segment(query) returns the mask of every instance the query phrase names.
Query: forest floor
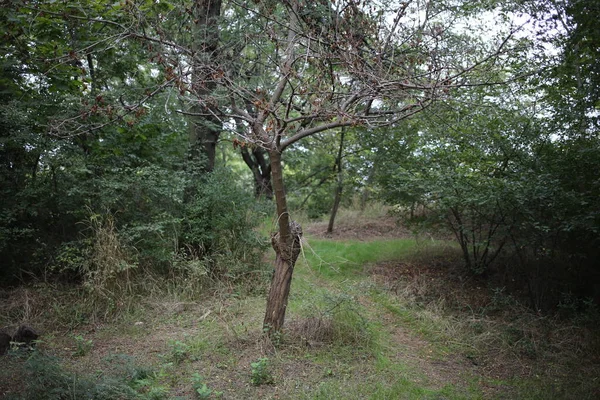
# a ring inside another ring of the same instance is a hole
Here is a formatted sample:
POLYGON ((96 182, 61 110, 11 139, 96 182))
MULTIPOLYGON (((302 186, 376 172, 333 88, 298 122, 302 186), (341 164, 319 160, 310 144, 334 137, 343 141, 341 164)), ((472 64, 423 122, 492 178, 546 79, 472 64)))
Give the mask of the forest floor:
POLYGON ((341 220, 334 235, 325 235, 326 223, 307 224, 302 255, 296 267, 283 334, 272 343, 265 341, 261 329, 267 284, 250 291, 230 287, 211 290, 199 300, 186 300, 173 293, 139 296, 114 308, 122 310, 109 318, 90 318, 78 303, 80 292, 45 284, 0 291, 0 326, 13 327, 25 321, 42 333, 37 352, 14 351, 0 358, 0 398, 104 398, 193 399, 197 398, 254 399, 600 399, 600 337, 596 319, 588 315, 568 319, 533 312, 501 288, 479 281, 460 269, 459 254, 451 243, 427 237, 415 237, 386 217, 341 220))

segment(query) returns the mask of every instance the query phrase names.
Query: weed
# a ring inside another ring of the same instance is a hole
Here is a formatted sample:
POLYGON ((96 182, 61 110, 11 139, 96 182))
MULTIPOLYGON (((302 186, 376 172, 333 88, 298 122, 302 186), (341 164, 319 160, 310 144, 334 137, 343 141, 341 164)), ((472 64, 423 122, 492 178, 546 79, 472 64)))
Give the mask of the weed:
MULTIPOLYGON (((576 325, 577 318, 592 320, 596 310, 583 299, 563 298, 560 319, 531 312, 501 289, 494 290, 457 273, 453 260, 457 249, 439 242, 402 240, 370 243, 314 240, 306 250, 307 260, 337 267, 337 272, 330 268, 297 268, 289 304, 290 319, 286 324, 283 339, 276 337, 278 359, 258 358, 265 349, 257 322, 263 315, 264 300, 232 285, 210 299, 202 285, 209 311, 205 313, 189 306, 176 312, 162 303, 149 315, 134 315, 118 301, 140 302, 131 295, 111 299, 114 309, 128 312, 111 315, 127 318, 127 323, 106 331, 112 340, 128 344, 132 335, 153 334, 150 344, 163 337, 166 325, 171 324, 199 333, 168 342, 159 364, 147 351, 128 356, 119 353, 103 359, 90 376, 78 372, 89 367, 89 358, 62 360, 46 358, 28 353, 7 356, 0 370, 0 390, 22 390, 18 398, 37 399, 64 398, 107 399, 163 399, 174 393, 189 393, 189 398, 206 399, 224 397, 214 385, 244 398, 268 397, 274 389, 260 385, 277 382, 277 394, 283 398, 328 399, 366 398, 373 399, 452 399, 483 398, 479 385, 502 398, 544 399, 549 398, 597 398, 598 378, 597 356, 600 352, 597 330, 592 324, 576 325), (363 266, 388 259, 383 267, 386 286, 364 273, 378 269, 363 266), (157 366, 155 371, 136 364, 140 359, 157 366), (250 366, 242 361, 248 353, 257 355, 250 366), (239 376, 245 374, 248 387, 240 388, 239 376), (203 363, 193 363, 194 356, 202 356, 203 363), (443 385, 450 381, 456 385, 456 390, 443 385), (146 321, 142 328, 132 322, 146 321), (24 384, 14 383, 15 375, 24 384), (219 370, 213 375, 212 365, 219 370)), ((42 284, 0 297, 0 325, 10 326, 14 321, 29 320, 37 327, 58 327, 53 336, 96 317, 99 303, 83 299, 81 291, 42 284)), ((89 354, 84 336, 68 338, 74 351, 89 354)), ((62 342, 46 335, 43 349, 62 346, 62 342)), ((177 286, 170 294, 178 305, 184 297, 177 286)), ((173 285, 194 274, 174 272, 173 285)), ((207 265, 197 265, 197 274, 208 274, 207 265)), ((145 306, 134 309, 142 313, 150 311, 145 306)), ((165 287, 157 283, 155 295, 165 287)))
POLYGON ((176 340, 175 341, 171 340, 168 344, 170 351, 170 355, 174 363, 177 365, 181 364, 189 355, 189 349, 190 351, 189 345, 183 342, 176 340))
POLYGON ((90 212, 88 224, 94 236, 86 265, 84 269, 87 289, 95 296, 104 299, 113 299, 119 296, 132 293, 132 272, 137 266, 129 261, 132 257, 128 254, 130 250, 125 247, 117 231, 115 219, 112 214, 100 215, 90 212))
POLYGON ((77 357, 81 357, 87 355, 92 350, 93 346, 93 341, 90 339, 86 339, 81 335, 74 335, 73 338, 75 342, 76 348, 74 352, 73 351, 73 356, 77 357))
POLYGON ((169 389, 165 386, 161 385, 156 376, 153 374, 141 379, 139 379, 132 381, 131 385, 139 392, 143 393, 145 398, 149 400, 160 400, 168 398, 169 389))
POLYGON ((261 357, 255 362, 251 363, 251 382, 254 386, 258 386, 266 384, 270 384, 274 383, 274 379, 271 371, 269 358, 265 357, 261 357))
POLYGON ((562 293, 560 301, 558 305, 559 314, 564 318, 571 318, 575 323, 584 324, 597 324, 600 320, 600 311, 597 305, 592 298, 579 298, 570 293, 562 293))
POLYGON ((332 344, 338 346, 352 346, 353 348, 372 349, 376 342, 376 336, 368 319, 364 317, 361 305, 357 302, 355 297, 344 293, 340 294, 324 293, 321 305, 316 309, 313 303, 308 314, 314 314, 306 318, 290 323, 290 335, 299 337, 307 345, 320 344, 332 344), (318 314, 314 316, 315 308, 318 314))
POLYGON ((354 297, 346 294, 330 295, 325 295, 325 303, 328 308, 324 311, 324 316, 332 319, 333 337, 335 343, 341 345, 363 346, 366 347, 374 343, 374 337, 368 320, 362 315, 361 308, 354 297))
POLYGON ((266 338, 267 335, 269 339, 271 344, 276 347, 280 345, 281 345, 283 337, 281 332, 279 331, 271 332, 273 327, 269 324, 267 324, 263 326, 263 334, 266 338))
POLYGON ((49 400, 66 398, 73 399, 85 399, 100 400, 119 399, 126 400, 140 399, 157 400, 165 398, 155 396, 156 392, 152 390, 137 391, 132 387, 126 381, 110 377, 99 378, 69 373, 63 369, 58 358, 47 356, 36 351, 24 365, 30 378, 26 380, 25 398, 33 400, 49 400))
POLYGON ((205 384, 204 379, 199 373, 194 373, 192 377, 194 391, 198 399, 202 400, 211 398, 211 396, 220 397, 223 395, 223 392, 217 391, 210 389, 206 383, 205 384))

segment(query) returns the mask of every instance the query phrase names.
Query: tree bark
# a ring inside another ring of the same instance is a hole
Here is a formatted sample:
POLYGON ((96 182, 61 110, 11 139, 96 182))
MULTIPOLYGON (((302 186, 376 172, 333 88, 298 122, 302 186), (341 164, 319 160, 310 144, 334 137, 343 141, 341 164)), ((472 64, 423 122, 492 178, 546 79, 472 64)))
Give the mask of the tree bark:
MULTIPOLYGON (((193 41, 192 48, 194 52, 193 65, 192 90, 199 98, 203 98, 210 94, 215 88, 216 84, 210 75, 214 72, 210 62, 217 56, 219 41, 218 20, 221 8, 221 0, 195 0, 193 6, 195 19, 193 27, 193 41)), ((216 147, 222 128, 222 124, 215 114, 215 110, 194 103, 190 108, 190 120, 189 140, 190 144, 189 159, 200 163, 203 171, 208 172, 214 169, 216 154, 216 147)))
POLYGON ((256 198, 264 197, 270 200, 273 198, 273 190, 271 180, 271 167, 266 158, 266 152, 263 148, 257 147, 250 152, 247 147, 243 147, 241 150, 242 157, 247 166, 249 167, 252 172, 256 198))
POLYGON ((263 330, 271 337, 280 332, 283 327, 294 267, 301 250, 301 242, 302 230, 299 224, 290 220, 287 205, 282 173, 281 153, 277 150, 271 150, 269 154, 277 209, 279 232, 272 236, 272 244, 276 254, 275 268, 267 300, 266 311, 263 324, 263 330))

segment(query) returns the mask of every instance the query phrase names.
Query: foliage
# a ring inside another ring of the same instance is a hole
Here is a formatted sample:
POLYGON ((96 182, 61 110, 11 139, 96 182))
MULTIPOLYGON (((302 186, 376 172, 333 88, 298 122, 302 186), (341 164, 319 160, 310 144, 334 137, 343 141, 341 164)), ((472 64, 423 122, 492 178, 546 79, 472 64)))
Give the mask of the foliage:
POLYGON ((35 352, 26 362, 26 366, 29 376, 26 387, 24 399, 37 400, 64 398, 82 398, 98 400, 121 399, 140 399, 157 400, 166 398, 166 392, 159 396, 154 388, 149 391, 142 379, 137 379, 130 382, 121 378, 117 379, 109 377, 100 378, 69 373, 61 365, 58 359, 35 352))
MULTIPOLYGON (((285 170, 286 186, 289 192, 290 207, 296 212, 305 212, 310 219, 316 219, 330 212, 333 202, 334 188, 337 184, 336 179, 335 159, 339 149, 339 139, 337 135, 325 134, 319 134, 305 139, 302 146, 291 147, 286 153, 285 170)), ((364 131, 358 128, 348 129, 345 135, 343 157, 344 172, 347 176, 344 180, 343 205, 349 205, 354 195, 360 193, 369 182, 365 182, 365 176, 369 176, 369 169, 372 165, 371 161, 372 155, 368 148, 368 144, 360 143, 361 135, 365 135, 364 131)))
POLYGON ((274 379, 271 370, 269 357, 262 357, 256 361, 251 363, 251 382, 254 386, 258 386, 266 384, 274 384, 274 379))
POLYGON ((154 274, 201 287, 207 281, 261 283, 261 255, 267 243, 255 234, 257 211, 249 193, 237 185, 235 174, 219 170, 209 174, 198 145, 214 155, 214 142, 192 141, 203 129, 218 138, 222 129, 230 130, 234 146, 261 156, 261 185, 272 168, 279 179, 273 184, 283 245, 291 243, 283 166, 293 207, 305 208, 312 219, 330 210, 336 140, 330 134, 348 127, 344 164, 348 170, 348 195, 367 188, 377 173, 384 197, 408 212, 414 222, 446 227, 460 243, 467 269, 485 276, 504 251, 510 250, 507 272, 527 282, 535 307, 570 291, 596 297, 599 290, 591 285, 600 272, 593 264, 599 248, 599 185, 594 171, 599 162, 598 119, 597 0, 504 2, 354 2, 256 1, 252 3, 221 1, 199 3, 139 1, 104 4, 89 0, 73 2, 12 2, 0 11, 0 22, 6 45, 0 49, 0 256, 4 263, 0 283, 13 283, 31 278, 83 280, 98 297, 111 298, 116 292, 132 294, 132 276, 154 274), (525 8, 537 19, 542 30, 536 38, 519 36, 514 13, 525 8), (548 42, 558 55, 540 53, 548 42))
POLYGON ((250 279, 261 278, 262 255, 268 243, 254 230, 262 220, 264 209, 261 203, 257 203, 252 195, 232 182, 234 178, 230 171, 217 169, 201 182, 197 182, 194 195, 187 204, 183 220, 181 242, 180 246, 189 258, 203 261, 207 274, 214 279, 222 279, 233 282, 250 279))
POLYGON ((92 215, 90 218, 90 228, 93 233, 91 237, 91 247, 86 259, 84 266, 84 274, 85 282, 89 291, 105 297, 111 297, 111 293, 131 293, 131 287, 132 277, 130 276, 131 272, 136 266, 129 262, 127 252, 123 247, 119 236, 116 231, 114 219, 110 214, 102 221, 100 215, 92 215))
POLYGON ((368 320, 364 315, 364 310, 362 310, 356 298, 346 294, 324 294, 324 304, 321 317, 324 321, 331 320, 331 325, 330 340, 334 345, 347 346, 353 346, 354 349, 361 348, 369 348, 375 344, 375 334, 368 320))
POLYGON ((86 339, 81 335, 74 335, 73 338, 75 342, 76 348, 74 352, 73 353, 74 356, 79 357, 87 355, 92 350, 93 346, 93 341, 90 339, 86 339))
POLYGON ((178 365, 184 361, 189 355, 189 346, 185 343, 177 340, 169 341, 168 345, 170 349, 170 355, 174 363, 178 365))
MULTIPOLYGON (((443 398, 454 399, 481 398, 492 389, 500 396, 512 398, 530 398, 532 392, 541 400, 550 389, 556 398, 595 398, 598 386, 598 320, 591 308, 578 315, 576 309, 588 306, 579 302, 575 296, 564 296, 558 317, 529 309, 520 303, 523 297, 472 278, 448 262, 449 254, 454 260, 458 245, 427 239, 422 245, 431 244, 434 248, 423 248, 413 239, 407 238, 390 243, 376 239, 360 242, 340 238, 316 241, 309 236, 304 253, 323 255, 325 262, 334 263, 356 246, 363 246, 361 251, 349 254, 348 258, 360 265, 335 275, 306 268, 301 259, 288 306, 289 318, 276 354, 268 355, 276 385, 255 386, 250 384, 251 366, 265 349, 260 329, 255 322, 265 303, 262 295, 231 293, 193 303, 182 312, 174 313, 174 306, 181 302, 180 292, 136 297, 136 311, 116 320, 104 321, 101 328, 84 335, 97 345, 103 341, 128 352, 99 358, 95 353, 93 366, 88 357, 64 359, 63 370, 72 382, 89 378, 94 384, 110 382, 128 385, 145 398, 162 391, 164 399, 178 394, 194 399, 194 372, 201 374, 208 390, 224 392, 224 398, 236 393, 247 399, 275 395, 293 398, 443 398), (337 337, 345 341, 320 340, 319 335, 305 336, 298 328, 307 320, 318 322, 309 316, 321 317, 320 331, 330 335, 336 324, 348 328, 337 337), (174 341, 178 340, 190 346, 189 360, 175 366, 164 332, 174 341), (260 354, 247 362, 240 361, 240 354, 260 354), (202 362, 195 362, 193 357, 201 353, 202 362), (133 321, 145 321, 143 326, 133 325, 133 321), (406 360, 419 361, 407 366, 406 360), (143 365, 153 365, 157 372, 143 365), (146 351, 153 344, 159 347, 146 351), (405 250, 393 252, 394 247, 405 250)), ((61 302, 68 307, 83 302, 85 297, 64 296, 72 291, 68 286, 49 290, 38 285, 4 292, 1 296, 10 300, 0 304, 5 325, 23 316, 9 311, 6 302, 26 311, 33 326, 51 327, 40 349, 62 353, 72 325, 56 324, 53 302, 61 302)), ((3 358, 0 381, 14 391, 26 390, 29 376, 21 372, 23 360, 10 355, 3 358)), ((377 219, 356 220, 356 227, 379 223, 377 219)), ((73 323, 77 323, 77 316, 72 312, 73 323)))
POLYGON ((551 124, 557 126, 570 137, 576 136, 593 137, 600 126, 597 110, 600 105, 600 63, 596 55, 600 38, 600 30, 593 16, 600 12, 600 2, 596 0, 570 0, 559 3, 531 1, 529 5, 530 13, 536 17, 536 33, 541 45, 535 57, 543 61, 544 73, 532 76, 533 84, 540 85, 544 89, 547 101, 554 106, 551 124), (552 47, 556 50, 550 55, 544 54, 543 47, 552 47))
POLYGON ((593 285, 584 284, 599 273, 592 261, 597 256, 598 232, 598 186, 594 174, 587 173, 598 160, 598 138, 559 139, 549 124, 535 118, 539 105, 509 97, 510 108, 499 106, 491 95, 506 98, 504 93, 487 91, 464 100, 479 106, 465 108, 459 102, 452 108, 436 108, 413 123, 412 129, 397 132, 404 138, 400 150, 394 136, 390 142, 390 153, 380 161, 386 173, 377 176, 388 201, 397 203, 397 216, 416 227, 443 229, 451 231, 462 248, 465 265, 473 272, 479 274, 490 272, 491 265, 505 249, 506 257, 492 269, 509 274, 528 289, 531 297, 531 305, 537 309, 557 305, 561 292, 576 291, 584 296, 593 295, 593 285))
POLYGON ((222 396, 223 392, 211 390, 204 381, 203 377, 197 373, 195 373, 192 378, 193 382, 193 387, 197 398, 201 400, 211 398, 213 395, 218 398, 218 397, 222 396))

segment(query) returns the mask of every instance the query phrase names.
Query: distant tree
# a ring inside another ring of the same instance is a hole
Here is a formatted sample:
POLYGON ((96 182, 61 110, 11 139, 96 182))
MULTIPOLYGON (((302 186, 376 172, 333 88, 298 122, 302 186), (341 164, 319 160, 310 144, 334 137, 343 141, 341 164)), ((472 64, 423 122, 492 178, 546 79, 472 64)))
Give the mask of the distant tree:
POLYGON ((506 257, 491 270, 499 270, 528 293, 532 307, 537 310, 556 306, 564 295, 575 295, 600 300, 600 294, 594 284, 600 277, 598 266, 600 190, 596 165, 600 159, 598 127, 598 60, 593 54, 597 52, 599 32, 593 16, 599 2, 573 1, 561 2, 529 2, 537 37, 543 38, 529 51, 528 62, 513 65, 527 77, 504 88, 475 89, 426 111, 401 128, 388 132, 374 146, 380 148, 382 172, 376 176, 388 201, 405 206, 403 218, 432 226, 443 227, 453 233, 461 247, 466 266, 474 273, 486 274, 502 251, 506 257), (412 214, 415 204, 425 212, 419 215, 412 214))

